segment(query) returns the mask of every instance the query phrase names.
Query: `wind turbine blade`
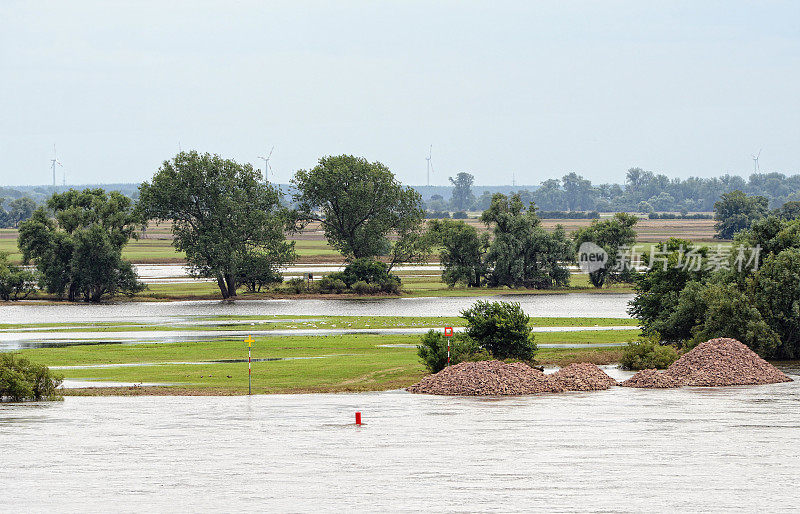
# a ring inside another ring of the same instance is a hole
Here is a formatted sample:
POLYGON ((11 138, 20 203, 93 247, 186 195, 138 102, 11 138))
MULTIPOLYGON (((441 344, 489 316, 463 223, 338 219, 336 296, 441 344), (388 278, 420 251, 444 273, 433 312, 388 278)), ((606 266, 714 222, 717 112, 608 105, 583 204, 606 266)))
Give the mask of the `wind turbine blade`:
POLYGON ((267 157, 268 160, 270 158, 274 150, 274 146, 273 145, 267 157))

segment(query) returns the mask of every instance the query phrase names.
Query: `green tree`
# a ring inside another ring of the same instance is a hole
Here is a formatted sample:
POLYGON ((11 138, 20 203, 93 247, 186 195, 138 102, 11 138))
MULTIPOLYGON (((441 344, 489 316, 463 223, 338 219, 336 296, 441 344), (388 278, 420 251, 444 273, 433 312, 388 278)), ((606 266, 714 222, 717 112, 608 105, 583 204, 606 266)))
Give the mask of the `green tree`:
POLYGON ((138 280, 130 263, 122 259, 122 249, 131 237, 135 237, 135 228, 138 223, 138 217, 133 211, 132 201, 118 192, 107 193, 101 189, 86 189, 82 191, 71 190, 60 194, 54 194, 47 202, 47 211, 43 208, 37 209, 30 218, 20 224, 18 244, 22 252, 24 262, 34 261, 40 274, 40 286, 49 292, 61 296, 65 294, 70 302, 81 296, 85 301, 98 302, 104 298, 118 293, 131 294, 139 291, 144 287, 138 280), (48 217, 48 210, 55 217, 48 217))
POLYGON ((8 260, 8 252, 0 252, 0 299, 6 301, 24 299, 35 291, 36 276, 30 271, 10 264, 8 260))
POLYGON ((440 262, 443 268, 442 275, 442 281, 451 287, 461 282, 468 287, 479 287, 487 271, 484 258, 489 245, 488 234, 479 235, 476 228, 461 221, 445 220, 431 220, 428 225, 428 229, 437 246, 441 247, 440 262))
POLYGON ((19 358, 15 355, 10 353, 0 354, 0 400, 5 398, 15 402, 30 400, 36 401, 45 400, 56 400, 61 398, 58 394, 58 388, 63 380, 63 376, 52 374, 47 366, 31 363, 27 358, 19 358))
POLYGON ((590 282, 596 287, 602 287, 607 281, 632 281, 635 276, 630 262, 621 259, 621 252, 635 243, 636 239, 636 232, 634 228, 638 220, 636 216, 625 213, 617 213, 613 218, 605 220, 594 220, 590 226, 582 228, 576 231, 573 236, 576 252, 582 244, 589 242, 601 247, 607 254, 606 266, 589 273, 590 282))
POLYGON ((478 301, 471 307, 461 312, 460 316, 467 320, 466 335, 474 341, 483 349, 489 352, 498 359, 510 359, 533 360, 537 348, 534 340, 534 336, 529 325, 530 317, 525 314, 518 303, 478 301))
POLYGON ((505 285, 510 287, 547 288, 569 285, 569 272, 563 263, 573 260, 572 245, 564 230, 559 224, 553 232, 546 231, 542 226, 533 203, 525 210, 519 195, 514 194, 510 198, 498 193, 493 196, 491 207, 482 213, 481 220, 489 226, 493 226, 493 238, 485 260, 487 267, 491 270, 488 275, 488 285, 493 286, 505 285))
POLYGON ((178 153, 174 158, 163 163, 150 182, 144 182, 139 189, 140 194, 139 207, 145 219, 171 220, 175 248, 185 253, 192 272, 196 276, 216 279, 223 298, 234 298, 244 276, 250 282, 252 277, 246 270, 256 258, 263 274, 269 276, 277 272, 279 267, 295 261, 294 243, 286 241, 285 234, 290 218, 286 209, 281 206, 279 190, 262 183, 260 173, 249 164, 240 164, 216 155, 192 151, 178 153))
POLYGON ((706 248, 698 248, 691 241, 671 238, 658 249, 664 262, 650 263, 648 254, 643 256, 648 267, 646 271, 638 275, 635 282, 636 297, 630 303, 629 313, 641 322, 647 333, 658 333, 664 341, 679 342, 691 337, 691 331, 694 325, 694 318, 688 319, 684 316, 675 316, 681 293, 690 282, 702 283, 709 277, 710 271, 702 264, 708 252, 706 248), (695 256, 688 260, 688 255, 695 256))
POLYGON ((299 207, 298 217, 301 222, 318 221, 324 230, 328 243, 349 259, 389 255, 391 269, 396 263, 422 261, 428 252, 424 237, 424 213, 421 197, 413 188, 402 186, 388 168, 380 162, 369 163, 366 159, 347 155, 322 157, 313 169, 297 171, 292 181, 298 192, 293 196, 299 207), (390 241, 390 233, 396 236, 396 242, 390 241))
POLYGON ((451 206, 454 211, 466 211, 470 209, 475 201, 475 197, 471 189, 474 182, 474 176, 465 172, 459 172, 455 178, 449 176, 449 180, 453 186, 453 190, 451 198, 451 206))
POLYGON ((719 201, 714 204, 716 238, 723 239, 732 239, 734 235, 741 230, 748 229, 754 221, 764 217, 768 214, 768 199, 761 196, 749 196, 737 189, 721 196, 719 201))
POLYGON ((800 219, 800 201, 790 201, 785 203, 779 208, 774 211, 774 214, 783 219, 788 220, 793 220, 800 219))
POLYGON ((36 203, 31 198, 23 197, 14 200, 9 203, 8 220, 11 226, 16 227, 19 223, 28 219, 31 217, 36 208, 36 203))

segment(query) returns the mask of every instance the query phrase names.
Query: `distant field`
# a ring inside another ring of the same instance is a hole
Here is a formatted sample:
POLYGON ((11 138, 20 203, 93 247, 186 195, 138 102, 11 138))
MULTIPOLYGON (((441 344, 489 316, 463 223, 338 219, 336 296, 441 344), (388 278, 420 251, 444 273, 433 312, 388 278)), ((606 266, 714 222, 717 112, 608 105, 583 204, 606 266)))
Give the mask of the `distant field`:
MULTIPOLYGON (((714 220, 657 220, 641 219, 637 225, 638 243, 644 243, 642 250, 649 253, 649 243, 663 241, 673 236, 699 242, 713 242, 714 220)), ((162 223, 159 225, 151 224, 138 240, 132 240, 125 248, 123 256, 135 263, 168 263, 183 262, 185 258, 184 254, 175 250, 171 245, 172 238, 169 224, 162 223)), ((318 223, 312 223, 301 232, 290 237, 296 244, 298 263, 341 263, 342 259, 338 251, 329 246, 318 223)), ((11 262, 20 262, 21 256, 16 243, 17 233, 16 229, 0 229, 0 251, 9 253, 11 262)), ((543 220, 543 226, 551 230, 558 224, 562 224, 569 233, 591 224, 591 220, 543 220)), ((465 221, 482 231, 487 230, 484 224, 473 218, 465 221)))

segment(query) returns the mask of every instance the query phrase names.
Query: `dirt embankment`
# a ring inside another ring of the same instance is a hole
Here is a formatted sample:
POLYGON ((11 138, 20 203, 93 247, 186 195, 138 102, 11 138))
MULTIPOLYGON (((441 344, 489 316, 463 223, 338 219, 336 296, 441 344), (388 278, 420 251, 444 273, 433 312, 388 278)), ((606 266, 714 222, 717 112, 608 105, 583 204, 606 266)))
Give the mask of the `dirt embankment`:
POLYGON ((720 386, 768 384, 793 381, 792 379, 760 357, 745 345, 737 340, 729 338, 717 338, 702 343, 676 361, 662 373, 652 370, 643 370, 619 385, 628 387, 655 388, 690 386, 720 386))
POLYGON ((408 388, 408 392, 443 395, 472 396, 523 395, 551 392, 600 390, 615 385, 616 381, 607 375, 595 365, 587 363, 573 364, 553 374, 548 375, 523 363, 506 363, 494 361, 466 362, 450 366, 435 374, 425 377, 418 383, 408 388))

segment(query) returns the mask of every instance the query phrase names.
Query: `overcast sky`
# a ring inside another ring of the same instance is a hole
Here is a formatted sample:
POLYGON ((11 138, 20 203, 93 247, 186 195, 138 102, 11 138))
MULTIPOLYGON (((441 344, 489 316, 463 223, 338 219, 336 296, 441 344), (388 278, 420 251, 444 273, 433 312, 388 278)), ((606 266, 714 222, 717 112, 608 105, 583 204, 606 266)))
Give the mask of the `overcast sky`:
POLYGON ((636 166, 679 177, 752 173, 751 155, 763 147, 761 170, 800 173, 800 2, 685 1, 681 2, 604 1, 502 2, 427 1, 369 2, 206 2, 4 1, 0 2, 0 185, 49 184, 54 142, 70 183, 142 181, 150 178, 161 162, 182 148, 206 151, 263 167, 258 158, 273 146, 274 181, 287 182, 296 169, 312 167, 321 155, 349 153, 384 162, 406 183, 425 184, 427 146, 433 143, 434 185, 461 171, 474 173, 477 184, 509 184, 513 171, 517 183, 533 184, 574 170, 596 182, 622 182, 627 168, 636 166))

